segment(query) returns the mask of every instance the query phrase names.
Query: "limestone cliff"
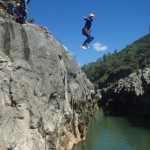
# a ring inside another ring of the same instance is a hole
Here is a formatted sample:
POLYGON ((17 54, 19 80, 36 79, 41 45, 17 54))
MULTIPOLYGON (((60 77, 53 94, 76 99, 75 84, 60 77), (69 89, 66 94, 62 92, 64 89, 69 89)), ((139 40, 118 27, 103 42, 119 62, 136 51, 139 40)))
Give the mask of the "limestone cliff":
POLYGON ((100 101, 98 102, 102 105, 105 106, 108 113, 113 114, 131 114, 150 115, 150 69, 148 66, 147 68, 141 69, 131 74, 127 77, 123 79, 121 79, 113 86, 106 89, 104 89, 101 91, 102 97, 100 101))
POLYGON ((67 50, 50 34, 46 28, 31 24, 21 25, 12 20, 10 15, 3 14, 0 18, 0 150, 62 150, 68 150, 72 148, 73 144, 85 138, 85 133, 91 112, 93 103, 90 92, 93 86, 86 77, 84 73, 81 71, 76 62, 67 50))

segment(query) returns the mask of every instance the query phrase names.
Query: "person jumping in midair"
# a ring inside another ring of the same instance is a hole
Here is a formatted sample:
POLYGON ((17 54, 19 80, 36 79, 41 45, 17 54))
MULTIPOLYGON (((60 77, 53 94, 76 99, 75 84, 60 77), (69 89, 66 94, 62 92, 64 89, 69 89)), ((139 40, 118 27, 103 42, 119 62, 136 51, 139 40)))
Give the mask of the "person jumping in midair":
POLYGON ((90 31, 91 33, 90 28, 91 28, 92 22, 95 16, 93 15, 95 14, 89 14, 89 18, 88 20, 85 16, 84 18, 85 22, 86 20, 84 28, 82 30, 82 34, 87 37, 87 38, 82 45, 82 48, 86 49, 87 47, 88 49, 88 45, 94 38, 95 37, 91 36, 90 31))

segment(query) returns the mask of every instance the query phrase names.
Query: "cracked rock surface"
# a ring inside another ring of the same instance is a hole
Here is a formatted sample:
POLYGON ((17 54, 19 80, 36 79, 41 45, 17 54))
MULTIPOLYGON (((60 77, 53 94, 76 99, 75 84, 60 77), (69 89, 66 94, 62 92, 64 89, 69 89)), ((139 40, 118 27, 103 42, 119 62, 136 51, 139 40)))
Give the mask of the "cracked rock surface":
POLYGON ((41 27, 31 24, 21 25, 6 17, 0 17, 0 149, 5 150, 56 150, 68 150, 72 148, 74 143, 76 143, 85 138, 85 132, 89 119, 89 115, 91 114, 92 106, 94 101, 91 97, 91 90, 93 89, 93 85, 92 85, 78 66, 76 62, 69 52, 53 37, 45 27, 41 27))

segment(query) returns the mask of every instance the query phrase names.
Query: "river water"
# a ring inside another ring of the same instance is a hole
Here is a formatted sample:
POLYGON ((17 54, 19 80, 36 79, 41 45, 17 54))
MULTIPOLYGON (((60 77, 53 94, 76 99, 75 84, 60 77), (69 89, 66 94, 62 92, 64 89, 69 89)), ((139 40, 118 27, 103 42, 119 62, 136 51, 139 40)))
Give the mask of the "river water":
POLYGON ((95 113, 93 118, 91 118, 90 123, 88 128, 86 140, 82 142, 75 146, 76 147, 72 150, 150 150, 150 117, 138 117, 132 116, 124 117, 120 117, 104 116, 102 111, 95 113))

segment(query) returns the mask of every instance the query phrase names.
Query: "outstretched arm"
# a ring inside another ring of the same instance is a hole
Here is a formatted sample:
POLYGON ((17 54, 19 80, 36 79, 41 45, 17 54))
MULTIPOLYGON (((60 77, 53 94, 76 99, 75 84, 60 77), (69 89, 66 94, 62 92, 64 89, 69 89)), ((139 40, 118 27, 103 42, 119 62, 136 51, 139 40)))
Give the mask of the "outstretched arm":
POLYGON ((83 16, 84 20, 87 21, 90 19, 86 18, 86 16, 83 16))
POLYGON ((86 16, 83 16, 84 20, 87 20, 86 16))

